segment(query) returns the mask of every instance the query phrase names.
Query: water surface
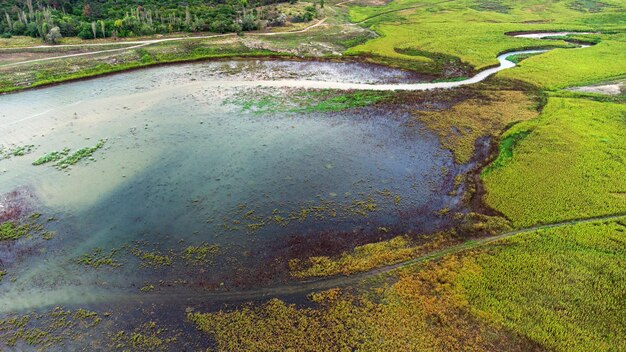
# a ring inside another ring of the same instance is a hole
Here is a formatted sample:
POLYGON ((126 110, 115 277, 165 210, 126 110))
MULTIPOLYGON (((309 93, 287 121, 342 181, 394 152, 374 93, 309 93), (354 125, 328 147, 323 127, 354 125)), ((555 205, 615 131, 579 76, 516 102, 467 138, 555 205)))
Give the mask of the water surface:
MULTIPOLYGON (((456 205, 459 199, 450 193, 450 171, 456 169, 450 153, 441 149, 436 137, 419 127, 407 113, 390 109, 365 108, 336 113, 251 113, 230 102, 240 98, 240 92, 253 88, 222 86, 213 82, 290 77, 301 79, 335 79, 338 75, 356 84, 378 81, 400 81, 409 78, 405 72, 356 64, 249 61, 228 61, 148 69, 0 97, 0 138, 4 146, 32 144, 38 148, 31 154, 0 161, 0 195, 19 189, 29 194, 38 211, 59 219, 49 224, 58 234, 50 241, 23 239, 0 252, 3 262, 13 281, 5 279, 0 285, 3 298, 0 309, 6 311, 52 305, 96 301, 112 292, 135 292, 149 283, 165 290, 171 285, 210 290, 232 290, 267 285, 289 278, 270 266, 277 257, 303 254, 302 250, 333 251, 332 246, 349 245, 352 236, 356 242, 393 235, 394 231, 430 231, 438 225, 437 210, 456 205), (31 161, 48 152, 92 146, 106 138, 105 147, 94 154, 94 160, 85 160, 67 170, 59 170, 50 165, 33 166, 31 161), (98 247, 105 253, 116 248, 121 267, 96 269, 79 265, 75 260, 98 247), (206 263, 191 266, 180 258, 186 246, 215 245, 220 250, 206 263), (141 253, 156 253, 173 258, 171 265, 145 265, 141 253), (37 254, 15 255, 17 248, 37 248, 37 254), (302 238, 316 248, 302 248, 302 238), (345 244, 333 243, 341 235, 345 244)), ((271 93, 288 99, 293 89, 274 89, 271 93)))

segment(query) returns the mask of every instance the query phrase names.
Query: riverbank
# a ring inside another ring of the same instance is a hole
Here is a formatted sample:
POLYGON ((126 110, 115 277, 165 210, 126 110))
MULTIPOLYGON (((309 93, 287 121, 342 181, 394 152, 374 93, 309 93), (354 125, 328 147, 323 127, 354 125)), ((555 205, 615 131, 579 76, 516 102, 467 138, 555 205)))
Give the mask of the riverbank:
MULTIPOLYGON (((497 59, 499 63, 498 67, 489 68, 477 73, 473 77, 464 79, 454 79, 448 82, 439 80, 431 83, 377 84, 365 84, 325 81, 298 81, 294 80, 270 81, 227 81, 223 82, 217 81, 210 82, 214 85, 234 86, 232 85, 249 86, 282 87, 316 89, 365 90, 393 91, 412 90, 448 89, 478 83, 500 71, 514 67, 518 64, 508 58, 543 53, 549 49, 541 49, 539 50, 528 50, 508 51, 499 55, 497 59)), ((54 77, 42 77, 40 73, 37 80, 28 87, 6 87, 0 88, 0 93, 5 93, 83 79, 102 76, 124 71, 133 70, 154 66, 161 66, 176 63, 215 59, 248 57, 270 59, 281 57, 296 60, 303 60, 308 59, 287 53, 279 53, 268 51, 252 51, 245 53, 238 53, 236 49, 231 53, 226 52, 218 53, 196 53, 189 56, 180 56, 170 57, 165 54, 151 55, 147 52, 142 55, 140 60, 116 65, 100 65, 90 70, 85 70, 65 75, 56 73, 54 77)), ((128 50, 124 48, 120 49, 109 49, 88 54, 90 55, 109 54, 111 50, 116 52, 128 50)), ((51 59, 52 61, 59 60, 70 60, 78 56, 82 58, 83 54, 74 54, 64 57, 51 59)), ((542 39, 549 37, 550 33, 535 34, 533 38, 542 39)), ((341 61, 339 56, 325 58, 326 60, 341 61)), ((163 43, 161 40, 156 42, 147 42, 138 46, 163 43)), ((349 57, 349 61, 362 61, 355 57, 349 57)), ((422 75, 422 78, 429 78, 433 81, 433 76, 422 75)), ((559 32, 558 35, 567 35, 571 32, 559 32)), ((517 37, 525 37, 525 34, 518 34, 517 37)), ((33 64, 40 63, 43 61, 35 60, 33 64)), ((204 39, 223 38, 219 36, 204 39)), ((312 60, 321 60, 314 56, 312 60)), ((45 62, 50 60, 41 58, 45 62)), ((11 63, 8 67, 14 67, 11 63)), ((316 25, 321 25, 322 21, 316 25)))

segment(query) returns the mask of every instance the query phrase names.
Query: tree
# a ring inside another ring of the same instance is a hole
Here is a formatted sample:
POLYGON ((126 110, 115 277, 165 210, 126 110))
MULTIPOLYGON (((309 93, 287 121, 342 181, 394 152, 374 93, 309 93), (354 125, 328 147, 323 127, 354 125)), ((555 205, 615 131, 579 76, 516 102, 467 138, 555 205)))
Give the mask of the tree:
POLYGON ((106 38, 105 23, 104 21, 100 21, 102 36, 104 38, 106 38))
POLYGON ((93 31, 93 37, 94 39, 97 38, 97 32, 96 23, 97 22, 93 21, 91 23, 92 33, 93 31))
POLYGON ((88 3, 86 3, 83 8, 83 16, 86 18, 90 18, 92 14, 91 5, 88 3))
POLYGON ((7 22, 8 25, 10 30, 14 29, 13 28, 13 27, 12 23, 11 18, 8 13, 5 12, 5 14, 7 22))
POLYGON ((57 44, 59 39, 62 38, 61 31, 59 27, 53 27, 45 37, 45 41, 51 44, 57 44))

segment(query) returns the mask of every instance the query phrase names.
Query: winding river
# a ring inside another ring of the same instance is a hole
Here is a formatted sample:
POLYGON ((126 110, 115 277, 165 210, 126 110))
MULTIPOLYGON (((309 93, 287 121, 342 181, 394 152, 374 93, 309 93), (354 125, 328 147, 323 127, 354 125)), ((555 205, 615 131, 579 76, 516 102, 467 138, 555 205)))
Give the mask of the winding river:
MULTIPOLYGON (((233 81, 227 81, 213 80, 200 83, 206 86, 239 87, 270 87, 316 89, 362 90, 387 91, 419 91, 437 89, 449 89, 479 83, 498 72, 507 69, 513 68, 517 65, 508 59, 513 56, 522 55, 546 53, 549 49, 543 49, 539 50, 521 50, 504 53, 498 56, 499 66, 486 69, 469 78, 462 80, 446 82, 398 83, 362 83, 314 80, 297 80, 281 79, 277 80, 233 81)), ((520 34, 512 35, 517 38, 544 39, 555 36, 561 37, 573 34, 590 34, 587 32, 535 32, 537 33, 520 34)), ((587 45, 580 45, 579 48, 589 47, 587 45)))

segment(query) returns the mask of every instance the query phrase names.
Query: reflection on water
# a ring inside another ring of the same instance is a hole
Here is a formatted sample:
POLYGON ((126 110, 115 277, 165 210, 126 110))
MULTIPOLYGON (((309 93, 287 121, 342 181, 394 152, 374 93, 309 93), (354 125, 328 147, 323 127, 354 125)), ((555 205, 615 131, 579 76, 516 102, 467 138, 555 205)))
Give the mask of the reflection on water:
MULTIPOLYGON (((403 113, 371 109, 325 114, 245 113, 224 101, 239 92, 234 88, 205 87, 201 84, 181 85, 202 77, 207 81, 212 76, 312 76, 347 75, 356 70, 341 64, 321 63, 226 62, 185 65, 134 72, 0 97, 0 138, 4 145, 35 144, 38 149, 32 154, 0 161, 0 194, 20 188, 34 194, 45 214, 55 214, 60 220, 49 225, 57 231, 56 238, 38 246, 37 254, 11 261, 10 275, 14 282, 5 279, 1 284, 1 311, 49 305, 88 302, 107 295, 108 290, 138 290, 148 283, 164 282, 216 289, 235 288, 245 283, 246 287, 271 283, 274 277, 260 278, 261 269, 278 253, 288 253, 287 247, 299 236, 339 233, 361 235, 382 228, 419 231, 431 228, 436 222, 435 212, 456 202, 444 180, 442 168, 454 169, 451 154, 441 150, 435 137, 405 123, 408 118, 403 113), (100 138, 108 138, 104 148, 95 153, 95 161, 85 160, 64 173, 51 166, 31 166, 31 162, 45 153, 94 145, 100 138), (123 266, 95 269, 77 264, 76 259, 96 248, 120 250, 116 260, 123 266), (183 260, 184 248, 204 244, 217 248, 206 261, 193 264, 183 260), (164 264, 146 257, 159 255, 172 261, 164 264)), ((363 82, 402 77, 402 72, 367 68, 346 79, 363 82)), ((289 95, 289 90, 276 90, 276 94, 289 95)), ((32 240, 24 239, 16 245, 25 246, 32 240)), ((8 257, 11 245, 0 255, 8 257)))

